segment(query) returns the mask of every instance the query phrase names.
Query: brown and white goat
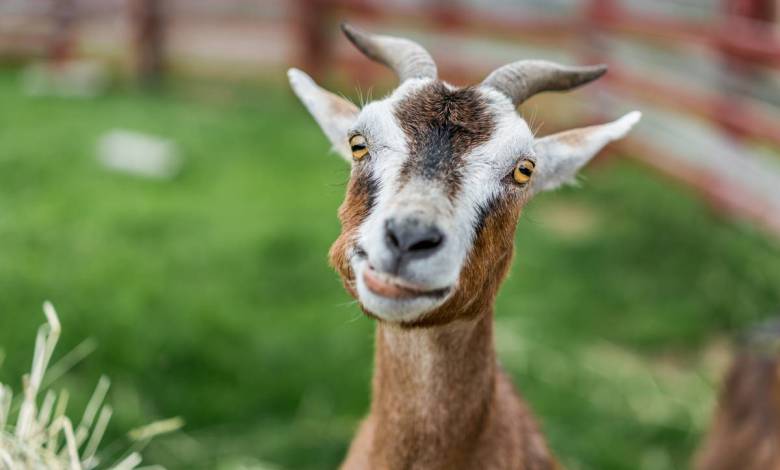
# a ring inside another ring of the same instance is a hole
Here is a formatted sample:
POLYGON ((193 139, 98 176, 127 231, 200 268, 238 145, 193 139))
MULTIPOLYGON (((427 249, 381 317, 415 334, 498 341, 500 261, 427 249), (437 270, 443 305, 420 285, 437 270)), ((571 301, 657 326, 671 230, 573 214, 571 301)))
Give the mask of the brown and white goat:
POLYGON ((520 61, 497 69, 478 85, 459 88, 437 79, 436 63, 420 45, 405 39, 368 34, 344 24, 345 35, 367 56, 390 67, 398 74, 402 84, 387 97, 367 104, 362 108, 317 86, 308 75, 292 68, 288 75, 293 88, 339 153, 353 165, 345 199, 339 211, 343 231, 330 250, 330 261, 366 314, 377 320, 373 396, 370 413, 361 426, 342 469, 552 469, 558 467, 531 413, 497 363, 493 338, 493 303, 499 287, 512 263, 515 227, 522 208, 533 195, 566 184, 606 144, 625 135, 641 116, 636 111, 608 124, 569 131, 537 139, 516 110, 520 102, 541 91, 571 89, 602 76, 605 66, 568 67, 543 61, 520 61))

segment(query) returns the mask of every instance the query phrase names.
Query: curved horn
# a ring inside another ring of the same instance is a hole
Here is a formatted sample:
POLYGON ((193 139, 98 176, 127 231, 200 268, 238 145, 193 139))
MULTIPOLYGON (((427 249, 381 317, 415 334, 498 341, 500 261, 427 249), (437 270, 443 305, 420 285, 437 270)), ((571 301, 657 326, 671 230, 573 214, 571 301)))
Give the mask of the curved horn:
POLYGON ((516 107, 534 94, 545 91, 565 91, 593 81, 606 73, 607 65, 581 66, 566 66, 546 61, 536 60, 526 60, 512 63, 501 67, 492 72, 481 84, 489 86, 507 95, 516 107))
POLYGON ((420 45, 407 39, 371 34, 358 29, 346 23, 341 23, 341 29, 350 41, 369 58, 385 65, 394 70, 402 82, 410 78, 437 78, 437 68, 430 54, 420 45))

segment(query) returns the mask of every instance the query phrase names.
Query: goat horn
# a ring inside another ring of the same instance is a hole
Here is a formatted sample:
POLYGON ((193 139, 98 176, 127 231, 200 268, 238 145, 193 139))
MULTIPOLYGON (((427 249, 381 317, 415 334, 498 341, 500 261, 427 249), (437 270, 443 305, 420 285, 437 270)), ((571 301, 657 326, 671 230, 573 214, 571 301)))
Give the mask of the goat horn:
POLYGON ((492 72, 482 83, 507 95, 516 107, 531 96, 544 91, 565 91, 593 81, 606 73, 607 65, 581 66, 566 66, 546 61, 536 60, 526 60, 512 63, 501 67, 492 72))
POLYGON ((430 54, 419 44, 407 39, 371 34, 358 29, 346 23, 341 23, 341 29, 350 41, 363 53, 371 59, 385 65, 394 70, 402 82, 410 78, 437 78, 437 68, 430 54))

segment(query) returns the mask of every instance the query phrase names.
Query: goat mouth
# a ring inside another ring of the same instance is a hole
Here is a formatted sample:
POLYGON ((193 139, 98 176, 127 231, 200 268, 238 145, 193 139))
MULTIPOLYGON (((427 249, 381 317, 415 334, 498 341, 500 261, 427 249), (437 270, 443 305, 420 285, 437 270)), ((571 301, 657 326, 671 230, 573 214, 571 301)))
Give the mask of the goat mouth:
POLYGON ((380 296, 396 300, 401 300, 422 297, 441 297, 447 294, 450 289, 449 287, 436 289, 427 289, 411 284, 393 276, 378 272, 374 268, 368 265, 363 274, 363 279, 367 288, 373 293, 380 296))

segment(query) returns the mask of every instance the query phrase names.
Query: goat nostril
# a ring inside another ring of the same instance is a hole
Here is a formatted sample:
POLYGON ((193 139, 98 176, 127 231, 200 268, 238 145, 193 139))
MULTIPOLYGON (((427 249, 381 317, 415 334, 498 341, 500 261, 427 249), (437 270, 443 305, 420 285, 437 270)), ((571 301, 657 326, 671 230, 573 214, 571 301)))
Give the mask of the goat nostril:
POLYGON ((440 245, 442 240, 441 236, 436 236, 426 239, 420 240, 410 245, 408 248, 409 251, 421 251, 432 250, 440 245))
POLYGON ((410 257, 419 258, 426 257, 434 253, 443 244, 444 236, 438 228, 432 225, 423 224, 420 220, 413 218, 409 218, 401 221, 400 222, 392 218, 385 223, 385 242, 388 248, 398 257, 410 257))
POLYGON ((393 232, 388 230, 386 233, 386 238, 387 242, 391 247, 396 248, 400 248, 400 244, 399 241, 396 236, 393 232))

